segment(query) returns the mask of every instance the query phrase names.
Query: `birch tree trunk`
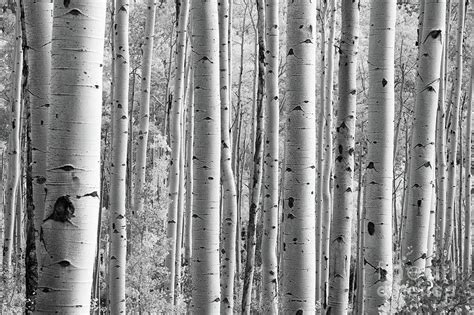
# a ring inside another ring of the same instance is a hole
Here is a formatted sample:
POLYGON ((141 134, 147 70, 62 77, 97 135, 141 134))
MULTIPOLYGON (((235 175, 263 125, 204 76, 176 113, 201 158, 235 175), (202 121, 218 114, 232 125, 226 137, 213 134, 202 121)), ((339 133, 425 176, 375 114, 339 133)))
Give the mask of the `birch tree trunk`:
POLYGON ((110 194, 111 203, 110 236, 109 285, 109 305, 112 314, 126 313, 125 293, 126 261, 127 244, 126 203, 127 189, 126 185, 127 163, 127 150, 129 129, 128 104, 129 78, 129 45, 128 41, 129 19, 129 0, 117 0, 115 4, 114 42, 115 48, 114 79, 113 122, 114 126, 112 138, 112 168, 110 194))
POLYGON ((447 179, 447 194, 446 199, 445 232, 443 242, 443 254, 447 260, 448 259, 453 235, 453 226, 455 218, 454 214, 455 198, 456 194, 455 193, 457 185, 456 179, 457 161, 457 144, 459 119, 459 115, 461 104, 461 93, 463 69, 463 41, 466 0, 459 0, 458 10, 458 23, 457 40, 455 48, 456 64, 453 92, 455 100, 452 106, 450 123, 447 144, 449 147, 449 153, 447 163, 448 170, 447 179))
POLYGON ((192 49, 194 76, 194 104, 195 121, 193 165, 193 190, 192 257, 191 267, 192 281, 192 293, 191 312, 203 314, 218 314, 220 310, 219 243, 220 218, 219 213, 220 193, 220 161, 221 141, 220 124, 219 53, 218 7, 215 1, 200 0, 202 1, 193 1, 192 36, 192 49))
MULTIPOLYGON (((46 140, 48 120, 49 90, 51 75, 51 56, 52 16, 53 6, 51 0, 42 0, 40 1, 25 1, 24 3, 26 34, 28 45, 28 88, 30 92, 29 98, 31 111, 31 124, 32 162, 31 175, 33 182, 34 225, 36 248, 38 252, 40 250, 39 229, 43 220, 44 208, 46 172, 46 140)), ((42 254, 37 254, 38 262, 41 258, 42 254)))
POLYGON ((266 78, 266 108, 264 116, 265 120, 264 163, 264 172, 263 185, 264 189, 263 210, 262 262, 262 284, 263 286, 262 305, 264 313, 278 314, 278 269, 277 248, 279 217, 278 215, 279 191, 279 85, 278 81, 279 67, 279 0, 267 0, 265 7, 265 12, 266 48, 265 52, 266 70, 265 74, 266 78))
POLYGON ((315 74, 316 16, 316 1, 303 0, 305 1, 288 1, 287 34, 287 53, 288 71, 287 108, 288 113, 285 161, 286 165, 284 177, 283 232, 282 298, 282 313, 315 313, 315 205, 314 201, 315 187, 316 148, 315 133, 315 74))
POLYGON ((422 24, 419 51, 415 112, 411 142, 411 151, 408 197, 407 208, 405 212, 405 222, 401 246, 401 254, 404 271, 403 276, 405 282, 411 277, 416 277, 424 273, 427 255, 427 242, 429 230, 432 191, 435 184, 435 177, 436 153, 435 149, 436 135, 436 120, 440 74, 443 47, 446 10, 446 2, 424 0, 424 19, 422 24))
POLYGON ((100 175, 100 144, 102 89, 102 70, 105 23, 105 13, 106 1, 89 0, 54 1, 53 33, 52 40, 51 104, 49 110, 47 157, 45 214, 40 233, 40 241, 48 254, 39 269, 39 283, 36 311, 40 313, 84 314, 89 312, 95 249, 96 245, 99 203, 100 175))
POLYGON ((170 113, 171 117, 170 122, 170 138, 171 156, 169 176, 169 189, 170 203, 168 213, 167 237, 171 242, 171 249, 167 259, 167 266, 170 273, 170 279, 169 286, 170 298, 173 302, 175 294, 175 289, 176 267, 175 269, 178 210, 178 203, 180 162, 181 154, 181 126, 180 124, 182 113, 184 95, 185 67, 187 28, 189 12, 189 0, 183 0, 179 2, 179 18, 177 36, 175 76, 175 81, 172 107, 170 113))
POLYGON ((8 147, 8 171, 5 192, 4 223, 3 263, 3 272, 7 280, 12 270, 12 257, 14 249, 14 238, 15 216, 17 205, 17 198, 21 173, 21 166, 20 159, 22 150, 20 137, 21 129, 21 122, 22 98, 21 100, 23 61, 22 34, 21 25, 19 0, 16 1, 15 34, 14 62, 13 71, 11 75, 12 80, 10 122, 10 131, 8 147))
POLYGON ((324 146, 324 156, 322 176, 322 190, 323 206, 321 210, 322 219, 321 228, 321 301, 323 309, 326 309, 328 304, 329 278, 329 258, 330 236, 330 228, 332 212, 331 185, 333 166, 333 98, 335 45, 336 9, 335 1, 329 1, 328 11, 329 13, 329 24, 328 22, 329 32, 326 54, 327 58, 327 71, 325 77, 326 82, 324 87, 325 91, 324 108, 324 137, 325 141, 324 146))
POLYGON ((339 103, 336 126, 336 155, 334 167, 334 178, 333 213, 330 230, 329 281, 329 305, 328 312, 345 315, 348 311, 350 264, 351 260, 351 236, 352 214, 356 212, 353 202, 354 159, 355 145, 356 99, 357 89, 356 80, 358 44, 359 16, 359 1, 342 1, 340 54, 339 71, 339 103))
POLYGON ((230 97, 229 74, 230 70, 229 65, 229 20, 230 16, 229 5, 229 0, 222 0, 218 2, 219 10, 219 36, 220 90, 221 116, 221 165, 222 187, 222 211, 223 217, 221 221, 222 226, 221 255, 221 314, 233 314, 234 300, 235 255, 236 241, 237 207, 237 194, 235 181, 232 166, 232 151, 230 135, 230 110, 231 106, 230 97))
POLYGON ((371 0, 368 65, 369 71, 368 125, 367 130, 368 150, 366 176, 366 225, 364 251, 364 286, 365 290, 364 303, 365 312, 370 314, 378 312, 378 308, 389 301, 392 285, 392 198, 393 158, 394 106, 394 51, 396 8, 396 0, 371 0))

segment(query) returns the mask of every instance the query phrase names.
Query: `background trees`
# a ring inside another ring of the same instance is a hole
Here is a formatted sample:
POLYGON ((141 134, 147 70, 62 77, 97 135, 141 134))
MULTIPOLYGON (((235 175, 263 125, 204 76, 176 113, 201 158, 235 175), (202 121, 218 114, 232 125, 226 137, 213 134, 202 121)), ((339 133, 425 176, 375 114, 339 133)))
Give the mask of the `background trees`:
MULTIPOLYGON (((252 313, 309 310, 343 312, 407 312, 421 309, 431 314, 440 310, 467 311, 473 291, 469 287, 470 190, 468 70, 461 75, 456 70, 471 64, 471 41, 466 38, 473 25, 464 1, 446 3, 446 24, 462 26, 466 31, 459 33, 455 26, 443 32, 443 2, 109 1, 105 18, 105 42, 94 34, 95 51, 64 44, 56 47, 62 54, 49 53, 47 33, 52 30, 51 20, 40 18, 50 1, 6 1, 0 12, 0 186, 6 187, 9 172, 19 170, 14 212, 9 229, 10 272, 0 288, 4 310, 22 313, 25 299, 32 297, 35 287, 40 295, 37 310, 44 306, 45 297, 58 292, 39 292, 45 286, 44 274, 38 290, 34 280, 34 254, 38 253, 40 267, 72 270, 76 266, 71 258, 56 259, 53 264, 44 247, 53 241, 51 236, 71 233, 76 241, 82 208, 75 204, 90 200, 93 210, 86 213, 99 218, 97 229, 92 219, 80 237, 88 236, 89 254, 97 248, 95 257, 88 257, 93 312, 112 310, 107 296, 115 296, 131 312, 183 313, 192 309, 252 313), (93 133, 98 138, 97 118, 101 116, 101 147, 94 152, 94 172, 86 174, 96 181, 100 173, 100 187, 77 193, 79 171, 68 166, 87 168, 74 162, 58 162, 61 170, 48 169, 57 160, 45 157, 44 175, 40 175, 41 158, 73 146, 78 153, 71 158, 80 159, 90 151, 84 140, 93 133), (15 24, 26 30, 22 39, 25 56, 18 64, 24 67, 16 82, 10 76, 15 67, 15 24), (74 216, 64 223, 53 220, 55 201, 64 196, 74 205, 74 216), (445 252, 439 241, 444 239, 446 192, 453 205, 449 210, 452 237, 445 252), (7 136, 18 134, 18 164, 8 163, 7 136), (9 114, 16 90, 22 93, 15 131, 9 114), (454 184, 443 192, 447 156, 456 169, 449 178, 454 184), (120 266, 112 240, 128 241, 120 266), (94 110, 75 118, 80 104, 94 100, 94 110), (52 79, 56 95, 50 101, 48 71, 67 74, 52 79), (62 139, 83 127, 76 144, 62 139), (27 233, 29 246, 36 228, 38 249, 25 248, 27 233), (113 284, 115 270, 122 269, 120 286, 113 284), (79 69, 83 61, 94 65, 96 72, 79 69), (119 28, 126 13, 130 16, 128 30, 119 28), (103 80, 88 77, 103 68, 103 80), (412 272, 414 266, 424 265, 426 274, 412 272), (25 294, 23 273, 28 270, 28 293, 25 294), (450 136, 457 143, 448 151, 445 144, 450 136), (46 215, 40 214, 47 187, 46 215), (62 102, 81 90, 81 98, 62 102), (104 60, 99 61, 99 46, 105 48, 104 60), (49 124, 41 115, 51 112, 49 117, 56 122, 49 124), (41 136, 41 129, 61 137, 41 136), (65 116, 70 124, 61 132, 65 116), (113 178, 120 167, 121 181, 113 178), (453 266, 464 266, 462 275, 453 266), (122 221, 120 233, 114 220, 122 221), (111 158, 119 154, 122 161, 116 162, 111 158), (360 15, 360 28, 357 29, 357 11, 360 15), (64 60, 63 67, 50 67, 64 60), (61 181, 49 182, 61 174, 61 181), (309 295, 301 299, 298 290, 309 295)), ((81 33, 72 27, 83 22, 83 9, 74 0, 58 3, 53 15, 57 20, 68 18, 70 41, 81 33)), ((64 238, 55 239, 58 251, 69 248, 64 238)))

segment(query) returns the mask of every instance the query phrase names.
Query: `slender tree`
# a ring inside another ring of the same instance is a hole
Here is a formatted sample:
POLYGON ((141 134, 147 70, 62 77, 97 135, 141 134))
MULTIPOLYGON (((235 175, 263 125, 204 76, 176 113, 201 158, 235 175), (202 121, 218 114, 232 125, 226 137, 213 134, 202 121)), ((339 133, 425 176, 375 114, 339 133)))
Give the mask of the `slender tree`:
POLYGON ((193 189, 192 210, 193 214, 192 231, 192 259, 191 264, 192 286, 192 293, 191 312, 196 313, 218 314, 220 310, 219 244, 219 218, 220 164, 221 138, 220 127, 221 119, 220 115, 219 62, 219 46, 218 11, 217 2, 201 0, 202 1, 193 1, 192 36, 192 50, 194 77, 194 108, 195 125, 193 155, 193 189))
POLYGON ((284 220, 283 224, 282 301, 282 313, 310 313, 315 312, 315 208, 314 200, 315 188, 316 147, 315 138, 315 74, 316 8, 316 1, 288 1, 287 36, 288 87, 287 92, 287 136, 285 154, 284 196, 283 211, 284 220))
POLYGON ((175 75, 175 81, 173 99, 171 110, 170 129, 171 158, 169 176, 169 189, 170 203, 168 213, 168 219, 167 236, 171 243, 171 249, 167 259, 167 266, 170 272, 170 277, 169 288, 171 300, 174 300, 176 282, 175 284, 176 272, 175 264, 176 260, 176 248, 178 213, 179 177, 180 170, 181 146, 182 139, 181 130, 181 120, 183 107, 184 91, 186 46, 187 34, 187 28, 189 13, 189 0, 180 0, 178 4, 179 14, 177 37, 175 75))
POLYGON ((113 123, 112 148, 113 146, 111 185, 110 189, 111 207, 110 230, 109 286, 109 300, 110 309, 113 314, 126 313, 125 293, 126 259, 127 244, 126 203, 127 188, 126 186, 128 130, 129 125, 128 110, 129 70, 129 45, 128 41, 129 19, 129 0, 117 0, 115 4, 114 43, 115 62, 114 77, 113 123))
POLYGON ((413 275, 414 267, 420 273, 424 273, 427 254, 428 237, 430 218, 432 192, 435 184, 435 166, 436 119, 443 45, 445 37, 444 31, 446 11, 446 1, 424 0, 424 20, 422 24, 421 35, 419 46, 420 50, 418 64, 417 89, 411 148, 410 170, 408 186, 408 207, 405 212, 405 221, 401 247, 402 262, 405 268, 404 280, 413 275))
POLYGON ((220 90, 221 116, 221 151, 222 201, 222 212, 223 216, 221 220, 222 224, 221 267, 221 314, 233 314, 234 296, 235 260, 236 240, 237 208, 237 194, 235 181, 232 166, 232 152, 230 134, 230 110, 231 106, 230 97, 229 72, 230 72, 229 63, 229 20, 230 16, 228 0, 222 0, 218 2, 219 8, 219 38, 220 90))
POLYGON ((49 110, 47 157, 45 214, 41 229, 40 241, 48 254, 39 269, 39 286, 36 309, 38 313, 56 313, 79 314, 89 313, 94 257, 96 246, 99 203, 100 175, 100 144, 102 79, 106 0, 61 1, 54 1, 53 31, 52 40, 51 104, 49 110))
POLYGON ((262 282, 263 288, 262 305, 264 313, 278 314, 278 265, 277 252, 278 230, 279 216, 278 218, 279 188, 279 92, 278 88, 279 44, 279 0, 267 0, 265 6, 265 14, 266 48, 265 53, 266 77, 265 118, 264 163, 264 174, 263 185, 264 189, 263 212, 262 260, 262 282))
POLYGON ((394 105, 394 51, 396 8, 396 0, 372 0, 371 5, 368 61, 369 69, 368 125, 367 130, 368 150, 366 171, 366 217, 364 231, 365 242, 364 246, 364 264, 365 270, 364 287, 365 291, 364 300, 365 313, 377 313, 379 307, 383 305, 389 300, 392 283, 392 197, 393 157, 394 105))
POLYGON ((353 194, 355 138, 356 102, 356 90, 357 50, 359 22, 359 1, 342 1, 342 9, 339 72, 339 105, 337 113, 336 132, 336 156, 334 164, 334 177, 333 212, 330 231, 329 280, 329 310, 338 314, 347 313, 348 309, 350 264, 351 260, 351 235, 352 215, 356 212, 353 202, 353 194))
POLYGON ((14 245, 15 215, 17 207, 17 198, 21 172, 20 158, 21 150, 21 145, 20 134, 21 130, 22 92, 23 51, 22 42, 22 35, 19 0, 16 0, 15 33, 15 44, 13 56, 13 71, 11 76, 12 82, 11 96, 10 127, 10 133, 8 143, 8 172, 5 190, 4 223, 3 264, 3 271, 7 280, 12 269, 12 256, 14 252, 14 245))

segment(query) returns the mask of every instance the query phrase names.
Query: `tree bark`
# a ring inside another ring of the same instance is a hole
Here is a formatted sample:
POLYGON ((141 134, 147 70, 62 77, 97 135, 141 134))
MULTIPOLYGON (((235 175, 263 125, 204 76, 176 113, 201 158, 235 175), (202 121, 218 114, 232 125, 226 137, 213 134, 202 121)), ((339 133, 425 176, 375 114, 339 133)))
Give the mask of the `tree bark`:
POLYGON ((395 34, 396 0, 372 0, 371 5, 368 62, 369 70, 368 128, 367 126, 368 151, 366 173, 366 215, 364 259, 365 274, 364 279, 365 294, 364 299, 365 313, 377 313, 380 306, 389 301, 392 287, 392 254, 392 187, 394 113, 394 54, 395 34))
POLYGON ((339 103, 336 126, 336 156, 334 164, 334 179, 333 212, 330 231, 329 280, 329 303, 328 312, 345 315, 348 311, 350 265, 351 259, 351 236, 352 214, 356 212, 353 202, 354 157, 355 147, 356 97, 357 92, 356 77, 357 65, 359 17, 359 1, 342 1, 342 18, 340 49, 339 76, 339 103))
POLYGON ((94 259, 96 244, 99 204, 100 174, 100 144, 102 89, 102 70, 105 24, 105 13, 106 1, 87 0, 72 2, 54 1, 54 10, 52 44, 51 100, 48 131, 45 214, 40 230, 40 242, 48 254, 40 267, 37 306, 37 313, 57 313, 80 314, 89 313, 94 259))
POLYGON ((193 40, 192 47, 194 78, 194 91, 195 121, 193 167, 193 196, 192 205, 193 209, 192 240, 193 251, 191 264, 192 284, 192 291, 191 312, 198 313, 217 314, 220 310, 219 243, 219 234, 220 220, 219 216, 220 190, 220 156, 221 142, 220 125, 221 121, 220 112, 219 65, 219 48, 218 11, 217 2, 200 0, 202 1, 193 1, 192 36, 193 40))
POLYGON ((316 36, 316 1, 288 1, 287 36, 288 88, 287 93, 287 133, 285 159, 283 219, 283 264, 281 269, 282 275, 282 313, 311 313, 315 312, 315 215, 315 205, 314 201, 315 187, 316 147, 315 130, 315 66, 316 58, 315 54, 316 36))

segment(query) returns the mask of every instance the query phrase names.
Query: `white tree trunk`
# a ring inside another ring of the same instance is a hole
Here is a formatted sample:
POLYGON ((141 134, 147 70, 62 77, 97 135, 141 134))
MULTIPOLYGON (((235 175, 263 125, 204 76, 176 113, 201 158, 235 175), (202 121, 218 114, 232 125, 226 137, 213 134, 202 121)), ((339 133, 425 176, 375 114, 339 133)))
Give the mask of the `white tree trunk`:
POLYGON ((283 233, 282 299, 282 313, 315 313, 315 205, 314 201, 315 187, 316 148, 315 129, 315 67, 316 57, 315 53, 316 37, 316 1, 303 0, 305 1, 288 1, 287 36, 288 85, 287 96, 287 109, 288 113, 285 161, 286 165, 284 178, 283 233))
POLYGON ((96 246, 99 205, 100 173, 100 144, 102 89, 102 79, 106 0, 81 0, 62 1, 56 0, 54 4, 52 46, 51 101, 48 131, 45 214, 40 233, 40 240, 48 254, 39 268, 39 279, 37 303, 37 313, 89 314, 93 270, 96 246))
POLYGON ((230 16, 229 5, 229 0, 221 0, 219 3, 219 37, 220 89, 221 115, 221 151, 222 198, 222 212, 223 216, 221 222, 222 226, 221 249, 221 314, 233 314, 234 300, 235 255, 236 241, 237 207, 237 196, 236 185, 232 168, 232 152, 230 134, 230 110, 231 106, 230 97, 229 72, 230 72, 229 63, 229 20, 230 16))
POLYGON ((263 185, 264 189, 263 210, 262 262, 262 282, 263 288, 262 305, 264 313, 278 314, 278 269, 277 248, 279 221, 278 210, 279 196, 279 87, 278 81, 279 65, 279 0, 268 0, 265 7, 266 53, 265 57, 266 71, 266 99, 265 109, 264 160, 264 172, 263 185))
POLYGON ((42 0, 40 1, 25 1, 24 3, 26 34, 28 45, 28 88, 30 92, 29 96, 31 112, 31 132, 32 154, 31 177, 33 181, 33 196, 35 237, 38 265, 40 265, 39 261, 44 253, 40 253, 41 249, 39 235, 39 228, 43 222, 45 192, 46 172, 46 141, 48 121, 49 93, 51 74, 51 48, 53 3, 49 0, 42 0))
POLYGON ((371 5, 368 64, 369 68, 369 87, 367 136, 368 146, 366 177, 366 222, 364 234, 365 238, 364 259, 365 268, 364 283, 365 294, 364 299, 365 312, 376 315, 379 307, 389 301, 392 285, 392 255, 392 198, 394 123, 394 54, 396 7, 396 0, 372 0, 371 5))
POLYGON ((336 134, 336 155, 334 167, 334 177, 333 212, 330 231, 329 280, 329 305, 328 312, 339 314, 344 314, 348 312, 349 292, 349 283, 351 256, 351 237, 352 215, 356 212, 353 202, 354 156, 355 150, 356 96, 357 92, 356 77, 357 65, 359 18, 359 1, 342 1, 342 20, 339 75, 339 105, 337 113, 336 134))
POLYGON ((110 209, 110 243, 109 278, 109 304, 112 314, 126 313, 125 292, 127 236, 126 211, 126 201, 127 189, 126 184, 128 131, 129 123, 128 111, 129 71, 129 45, 128 41, 129 19, 129 0, 116 0, 115 7, 114 37, 114 53, 116 59, 114 65, 114 89, 113 112, 112 159, 110 195, 111 202, 110 209))
POLYGON ((405 211, 405 221, 401 246, 401 254, 404 271, 403 276, 405 281, 416 274, 424 274, 426 261, 431 207, 432 190, 435 185, 435 177, 436 153, 435 149, 436 135, 436 120, 441 66, 443 46, 443 42, 446 36, 444 31, 446 11, 446 2, 424 0, 424 19, 422 25, 419 47, 419 53, 415 112, 411 142, 411 156, 410 160, 407 203, 408 207, 405 211))
POLYGON ((192 205, 193 209, 192 238, 192 259, 191 264, 192 286, 192 293, 191 312, 199 314, 218 314, 220 310, 219 243, 220 217, 219 213, 220 195, 220 164, 221 138, 220 125, 219 56, 218 9, 216 1, 200 0, 202 1, 193 1, 192 36, 192 51, 194 75, 194 104, 195 122, 193 164, 193 196, 192 205))

